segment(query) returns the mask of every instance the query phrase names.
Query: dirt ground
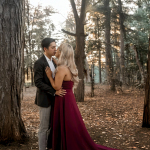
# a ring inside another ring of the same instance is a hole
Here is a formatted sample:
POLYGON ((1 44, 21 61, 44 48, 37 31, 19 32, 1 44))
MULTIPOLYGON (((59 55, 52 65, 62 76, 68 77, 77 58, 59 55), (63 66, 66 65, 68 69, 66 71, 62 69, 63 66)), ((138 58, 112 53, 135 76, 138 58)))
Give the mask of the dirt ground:
MULTIPOLYGON (((108 87, 104 85, 95 85, 95 95, 92 99, 90 96, 90 87, 86 85, 85 92, 85 101, 77 103, 85 124, 89 133, 94 141, 99 144, 102 145, 123 150, 150 150, 150 129, 146 128, 142 128, 143 107, 144 103, 144 91, 136 89, 128 88, 127 87, 123 89, 123 93, 119 94, 110 92, 108 91, 108 87)), ((29 137, 29 141, 22 143, 11 143, 4 145, 0 145, 0 150, 37 150, 38 148, 37 135, 39 122, 39 118, 38 107, 34 103, 35 93, 36 89, 35 87, 31 87, 24 90, 24 98, 22 102, 22 117, 26 127, 29 137)))

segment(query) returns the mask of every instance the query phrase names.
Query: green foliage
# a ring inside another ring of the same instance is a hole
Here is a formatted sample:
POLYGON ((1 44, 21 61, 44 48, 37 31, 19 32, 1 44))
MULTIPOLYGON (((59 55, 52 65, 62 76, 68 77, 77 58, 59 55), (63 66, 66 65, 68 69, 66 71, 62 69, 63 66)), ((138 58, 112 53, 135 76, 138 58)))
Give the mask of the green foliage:
POLYGON ((28 1, 26 1, 25 8, 25 42, 24 61, 24 68, 33 67, 34 62, 42 55, 43 51, 41 47, 41 42, 43 38, 47 37, 51 37, 51 33, 54 31, 55 27, 51 20, 50 21, 50 16, 54 13, 55 13, 53 8, 50 6, 48 6, 44 8, 42 6, 38 5, 37 7, 33 7, 28 1))
MULTIPOLYGON (((119 58, 120 56, 120 22, 122 20, 123 24, 124 40, 125 40, 124 47, 125 47, 124 56, 125 62, 126 76, 128 76, 128 74, 133 74, 131 73, 133 70, 135 77, 138 72, 139 69, 136 60, 135 53, 133 49, 134 46, 136 46, 138 54, 138 57, 142 66, 145 70, 146 73, 147 51, 148 53, 148 39, 150 35, 150 1, 148 0, 142 0, 140 1, 136 0, 132 1, 128 0, 121 0, 122 4, 122 8, 123 12, 121 12, 121 19, 120 21, 119 14, 119 5, 118 0, 110 0, 111 20, 111 25, 110 23, 111 29, 111 51, 113 58, 113 62, 114 66, 116 66, 119 58)), ((105 54, 105 34, 104 25, 106 9, 104 6, 104 0, 99 0, 101 1, 96 0, 98 1, 90 1, 90 6, 89 4, 87 19, 86 30, 89 35, 86 42, 86 52, 90 54, 96 51, 98 47, 98 43, 100 39, 100 42, 101 54, 105 54), (96 18, 97 17, 101 20, 97 22, 96 23, 96 18), (99 38, 97 38, 98 36, 98 30, 100 31, 99 38)), ((96 58, 99 55, 95 55, 96 58)))
MULTIPOLYGON (((148 7, 150 6, 146 5, 143 3, 144 4, 139 6, 141 7, 138 7, 134 14, 130 16, 129 17, 125 24, 126 24, 127 30, 127 34, 126 43, 130 44, 130 52, 133 56, 134 54, 133 49, 133 45, 136 46, 138 52, 138 56, 140 61, 143 66, 144 69, 146 69, 147 58, 148 48, 148 40, 150 33, 150 20, 149 15, 150 17, 150 13, 147 8, 148 7)), ((135 64, 136 64, 136 61, 133 63, 131 60, 131 64, 135 64)), ((135 65, 135 69, 138 70, 138 69, 135 65)))

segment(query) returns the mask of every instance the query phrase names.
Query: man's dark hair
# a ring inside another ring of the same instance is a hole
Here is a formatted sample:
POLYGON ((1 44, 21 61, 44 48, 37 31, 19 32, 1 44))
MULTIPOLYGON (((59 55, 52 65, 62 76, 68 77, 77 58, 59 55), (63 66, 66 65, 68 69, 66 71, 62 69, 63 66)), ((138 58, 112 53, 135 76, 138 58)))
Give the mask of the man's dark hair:
POLYGON ((41 45, 44 51, 44 48, 45 46, 48 50, 48 48, 52 42, 55 42, 55 39, 50 38, 46 38, 42 40, 41 45))

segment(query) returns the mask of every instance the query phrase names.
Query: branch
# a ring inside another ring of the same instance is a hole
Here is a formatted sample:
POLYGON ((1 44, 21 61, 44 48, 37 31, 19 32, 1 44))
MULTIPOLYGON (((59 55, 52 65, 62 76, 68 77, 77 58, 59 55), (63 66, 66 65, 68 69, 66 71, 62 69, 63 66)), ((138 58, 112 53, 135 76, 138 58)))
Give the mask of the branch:
POLYGON ((66 31, 63 29, 60 30, 67 34, 72 36, 76 36, 77 35, 68 31, 66 31))
POLYGON ((80 17, 80 21, 83 23, 85 19, 86 14, 85 9, 87 0, 82 0, 81 10, 80 17))
MULTIPOLYGON (((68 31, 66 31, 63 29, 60 30, 67 34, 73 36, 77 36, 77 35, 68 31)), ((87 34, 81 34, 83 33, 79 34, 82 36, 86 36, 85 37, 89 35, 87 34)))
POLYGON ((97 5, 100 1, 101 3, 101 0, 99 0, 99 1, 92 5, 93 6, 97 5))
POLYGON ((73 10, 74 16, 76 23, 77 25, 79 18, 76 7, 74 0, 70 0, 71 5, 73 10))

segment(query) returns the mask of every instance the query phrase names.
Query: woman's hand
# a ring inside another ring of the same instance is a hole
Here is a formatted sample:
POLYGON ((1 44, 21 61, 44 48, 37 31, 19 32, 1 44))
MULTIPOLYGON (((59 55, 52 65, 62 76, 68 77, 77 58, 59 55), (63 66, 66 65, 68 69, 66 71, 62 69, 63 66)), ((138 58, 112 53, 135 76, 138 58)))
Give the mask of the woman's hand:
POLYGON ((52 77, 52 72, 48 66, 47 66, 45 70, 46 73, 48 78, 52 77))

